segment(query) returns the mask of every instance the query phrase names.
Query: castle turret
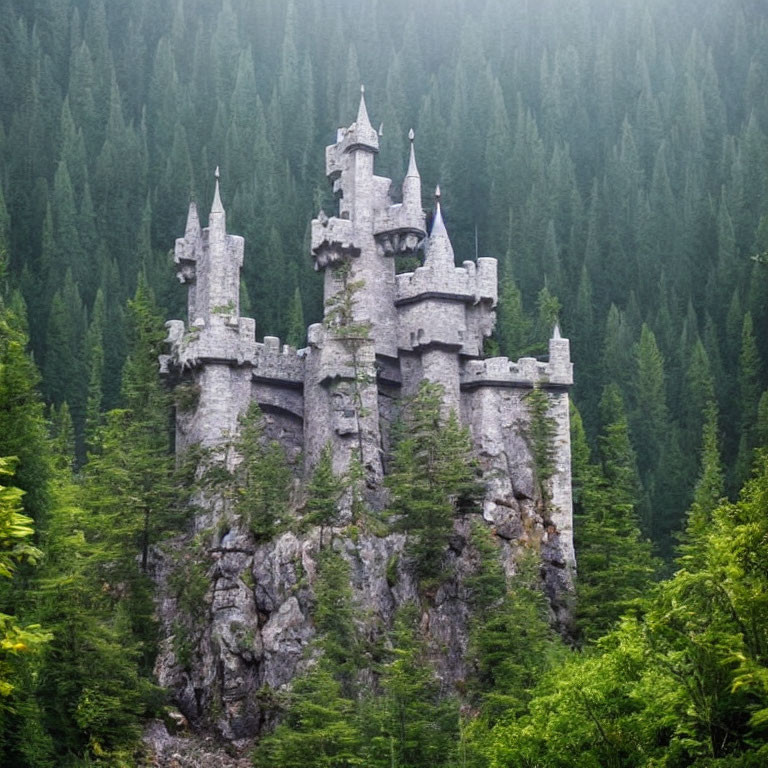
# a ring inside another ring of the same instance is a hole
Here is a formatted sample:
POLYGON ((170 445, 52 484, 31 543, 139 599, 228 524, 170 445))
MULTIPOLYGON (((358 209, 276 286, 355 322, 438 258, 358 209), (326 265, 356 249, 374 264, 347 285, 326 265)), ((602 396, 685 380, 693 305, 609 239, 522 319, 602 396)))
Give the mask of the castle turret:
POLYGON ((422 208, 422 192, 421 177, 416 163, 414 143, 415 136, 412 128, 409 132, 409 160, 408 167, 402 187, 402 204, 404 225, 413 225, 415 232, 420 232, 423 226, 424 216, 422 208))
POLYGON ((445 391, 445 409, 459 412, 460 390, 460 357, 477 357, 482 354, 483 339, 492 332, 496 299, 496 260, 488 258, 465 262, 461 268, 455 267, 453 247, 443 219, 439 186, 436 190, 436 206, 432 229, 427 243, 424 264, 413 272, 397 275, 398 345, 401 351, 415 354, 414 364, 407 367, 403 377, 403 384, 407 392, 413 390, 422 377, 441 384, 445 391))
POLYGON ((172 356, 180 370, 191 370, 198 399, 197 408, 184 414, 177 414, 177 443, 180 447, 193 442, 212 444, 235 432, 238 417, 249 401, 251 370, 255 355, 255 325, 252 319, 239 317, 240 270, 243 262, 244 239, 226 232, 226 213, 221 200, 219 171, 217 167, 214 197, 210 211, 208 227, 201 231, 196 204, 190 204, 184 238, 176 240, 175 261, 179 266, 179 279, 188 285, 188 326, 180 321, 169 321, 169 342, 172 346, 172 356))

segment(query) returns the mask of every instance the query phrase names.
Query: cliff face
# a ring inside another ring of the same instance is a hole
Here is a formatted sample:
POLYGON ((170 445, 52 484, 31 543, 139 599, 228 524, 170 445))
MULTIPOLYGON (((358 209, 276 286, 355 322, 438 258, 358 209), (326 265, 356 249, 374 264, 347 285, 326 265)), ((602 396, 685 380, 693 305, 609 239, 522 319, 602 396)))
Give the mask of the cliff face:
MULTIPOLYGON (((287 531, 268 543, 255 545, 252 535, 236 524, 224 532, 172 540, 154 554, 153 569, 158 588, 158 612, 163 638, 156 665, 156 675, 194 727, 214 730, 226 740, 250 739, 273 724, 271 698, 312 662, 310 645, 315 635, 313 616, 316 564, 320 543, 319 528, 301 535, 287 531), (186 592, 192 585, 197 603, 190 609, 186 592)), ((412 565, 404 553, 404 534, 376 535, 352 525, 323 531, 324 546, 332 545, 348 561, 361 635, 374 641, 390 627, 397 608, 411 601, 421 605, 420 627, 428 643, 435 669, 447 693, 467 677, 466 654, 471 616, 467 578, 477 571, 478 554, 471 542, 472 522, 487 521, 479 511, 456 518, 445 562, 451 577, 429 596, 420 595, 412 565)), ((532 498, 508 498, 495 501, 495 531, 503 567, 511 574, 522 546, 539 547, 542 554, 542 574, 556 615, 566 620, 570 580, 557 530, 535 510, 540 506, 532 498)))

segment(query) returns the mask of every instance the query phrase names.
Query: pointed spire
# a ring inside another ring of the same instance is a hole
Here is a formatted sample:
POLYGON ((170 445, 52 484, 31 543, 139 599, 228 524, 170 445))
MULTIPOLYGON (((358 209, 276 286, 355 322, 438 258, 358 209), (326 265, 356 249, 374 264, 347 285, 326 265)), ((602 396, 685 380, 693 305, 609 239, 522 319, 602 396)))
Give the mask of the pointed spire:
POLYGON ((372 125, 368 113, 365 100, 365 88, 361 84, 361 95, 357 118, 355 124, 355 134, 356 138, 353 146, 358 147, 365 147, 378 152, 379 146, 379 135, 372 125))
POLYGON ((552 333, 552 340, 558 340, 562 338, 559 323, 560 322, 556 321, 552 333))
POLYGON ((368 114, 365 99, 365 88, 362 84, 360 90, 361 95, 357 118, 356 122, 358 129, 363 128, 373 130, 368 114))
POLYGON ((435 213, 433 219, 432 230, 430 234, 430 238, 433 238, 436 234, 440 235, 445 234, 447 238, 447 232, 442 215, 440 202, 441 198, 441 192, 440 187, 438 184, 435 191, 435 205, 436 203, 435 213))
POLYGON ((410 147, 410 155, 408 169, 402 185, 402 197, 404 209, 407 211, 411 226, 417 225, 417 229, 424 229, 423 220, 423 213, 421 195, 421 178, 415 161, 414 142, 414 133, 412 128, 409 133, 410 147))
POLYGON ((215 172, 215 186, 214 197, 208 221, 208 227, 211 240, 218 238, 223 239, 226 235, 226 214, 221 200, 220 191, 220 176, 219 167, 217 166, 215 172))
POLYGON ((441 192, 438 184, 435 193, 436 206, 431 231, 427 246, 424 265, 448 270, 455 268, 454 251, 443 219, 440 202, 441 192))
POLYGON ((224 213, 224 209, 221 201, 220 192, 220 171, 218 165, 215 170, 215 190, 214 197, 211 209, 211 214, 218 213, 224 213))
POLYGON ((185 236, 187 240, 191 240, 200 236, 200 224, 196 204, 194 201, 190 201, 185 230, 185 236))

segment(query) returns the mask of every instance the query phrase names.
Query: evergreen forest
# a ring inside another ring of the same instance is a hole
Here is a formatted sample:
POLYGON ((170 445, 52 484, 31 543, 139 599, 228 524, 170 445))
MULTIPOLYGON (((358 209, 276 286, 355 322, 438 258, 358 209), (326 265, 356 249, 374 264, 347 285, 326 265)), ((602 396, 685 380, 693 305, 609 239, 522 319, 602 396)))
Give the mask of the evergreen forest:
MULTIPOLYGON (((446 690, 429 661, 416 608, 400 611, 382 643, 358 633, 348 565, 331 544, 339 498, 356 480, 336 477, 326 455, 308 485, 304 524, 321 528, 315 590, 315 663, 275 698, 270 732, 231 766, 326 768, 756 768, 768 764, 768 4, 763 0, 108 0, 0 0, 0 766, 11 768, 129 768, 153 765, 141 738, 148 721, 166 718, 173 705, 152 674, 158 640, 151 567, 154 546, 189 527, 199 475, 174 457, 169 422, 172 397, 157 375, 167 320, 187 312, 168 249, 183 235, 189 201, 207 215, 218 165, 229 231, 246 237, 241 314, 255 318, 257 339, 271 334, 301 348, 307 326, 323 317, 323 287, 309 254, 309 220, 334 205, 324 166, 324 148, 357 113, 361 82, 382 143, 376 173, 403 179, 412 127, 427 211, 436 184, 458 261, 489 255, 499 260, 499 320, 485 352, 515 358, 543 354, 554 322, 570 340, 575 372, 571 418, 577 584, 570 626, 555 626, 533 554, 507 575, 483 526, 472 532, 478 567, 471 580, 469 675, 458 690, 446 690)), ((453 519, 478 493, 466 430, 439 415, 439 396, 426 385, 413 401, 410 426, 394 445, 387 489, 426 594, 438 581, 453 519), (425 455, 437 456, 433 477, 421 472, 425 455)), ((285 526, 291 475, 275 446, 265 445, 257 413, 248 412, 237 449, 244 458, 241 473, 207 480, 229 488, 259 542, 285 526)), ((204 603, 206 582, 192 553, 178 598, 191 617, 204 603)))

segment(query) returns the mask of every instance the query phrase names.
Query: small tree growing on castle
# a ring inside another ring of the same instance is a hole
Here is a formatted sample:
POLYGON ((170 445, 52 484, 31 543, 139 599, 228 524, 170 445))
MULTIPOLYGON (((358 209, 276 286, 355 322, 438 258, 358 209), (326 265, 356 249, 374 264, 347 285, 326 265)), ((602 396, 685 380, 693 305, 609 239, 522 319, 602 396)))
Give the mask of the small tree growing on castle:
POLYGON ((395 527, 410 534, 406 552, 415 560, 417 574, 425 588, 435 587, 444 575, 444 558, 455 515, 472 507, 481 494, 468 431, 460 425, 454 412, 445 420, 441 415, 443 390, 440 385, 424 380, 413 400, 406 404, 402 422, 396 430, 390 473, 385 481, 392 494, 391 515, 395 516, 395 527))
POLYGON ((308 498, 305 507, 305 522, 310 525, 320 526, 320 545, 322 549, 325 527, 331 527, 336 523, 339 513, 339 504, 341 497, 345 490, 345 484, 341 478, 337 477, 333 470, 333 459, 332 448, 330 444, 326 444, 322 451, 307 489, 308 498))
POLYGON ((352 398, 358 421, 358 462, 364 464, 362 433, 358 420, 368 414, 364 406, 361 388, 373 382, 372 372, 362 364, 360 357, 360 348, 369 343, 371 324, 367 321, 356 321, 354 309, 357 303, 357 295, 366 282, 351 280, 351 262, 347 259, 334 268, 334 278, 340 286, 339 290, 327 300, 324 323, 326 328, 338 339, 343 342, 349 353, 352 383, 352 398))
POLYGON ((528 438, 532 452, 533 466, 542 504, 545 510, 549 507, 551 499, 550 481, 555 473, 555 448, 554 444, 555 428, 555 423, 549 411, 549 400, 546 393, 537 386, 526 397, 530 418, 530 422, 528 430, 528 438))
POLYGON ((269 540, 277 531, 284 520, 287 512, 291 472, 282 447, 275 441, 268 441, 264 433, 263 414, 256 403, 252 402, 245 413, 240 418, 240 431, 234 447, 241 460, 235 470, 235 509, 247 522, 257 540, 269 540))

